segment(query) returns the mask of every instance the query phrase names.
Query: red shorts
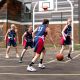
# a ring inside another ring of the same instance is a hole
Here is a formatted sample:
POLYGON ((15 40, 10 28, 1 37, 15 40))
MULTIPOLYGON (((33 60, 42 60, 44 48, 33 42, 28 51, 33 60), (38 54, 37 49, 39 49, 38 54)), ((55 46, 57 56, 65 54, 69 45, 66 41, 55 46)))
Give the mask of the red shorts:
POLYGON ((35 38, 34 41, 34 52, 38 53, 39 54, 43 51, 44 47, 44 43, 43 39, 39 37, 40 38, 35 38))
POLYGON ((63 37, 63 35, 60 40, 60 44, 63 45, 71 45, 71 40, 70 36, 67 36, 65 41, 63 37))

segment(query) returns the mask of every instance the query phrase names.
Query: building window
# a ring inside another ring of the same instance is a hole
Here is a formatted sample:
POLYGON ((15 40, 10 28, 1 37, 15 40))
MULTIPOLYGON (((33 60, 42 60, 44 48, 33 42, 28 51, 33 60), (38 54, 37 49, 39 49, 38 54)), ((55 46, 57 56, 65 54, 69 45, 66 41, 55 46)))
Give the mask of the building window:
POLYGON ((28 2, 24 3, 24 12, 27 13, 31 13, 31 9, 32 7, 31 2, 28 2))

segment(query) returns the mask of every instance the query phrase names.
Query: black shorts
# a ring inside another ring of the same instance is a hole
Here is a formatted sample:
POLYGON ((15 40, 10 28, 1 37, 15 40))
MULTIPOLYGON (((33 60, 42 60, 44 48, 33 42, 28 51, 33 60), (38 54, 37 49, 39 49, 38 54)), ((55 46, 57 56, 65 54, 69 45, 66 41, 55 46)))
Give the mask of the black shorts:
POLYGON ((7 43, 7 46, 11 46, 16 47, 17 45, 16 41, 15 40, 11 40, 9 39, 7 43))
POLYGON ((71 39, 69 35, 68 37, 67 35, 66 40, 64 40, 64 45, 71 45, 71 39))
POLYGON ((33 42, 26 42, 26 46, 25 44, 24 49, 27 49, 29 47, 33 48, 34 44, 33 46, 33 42))

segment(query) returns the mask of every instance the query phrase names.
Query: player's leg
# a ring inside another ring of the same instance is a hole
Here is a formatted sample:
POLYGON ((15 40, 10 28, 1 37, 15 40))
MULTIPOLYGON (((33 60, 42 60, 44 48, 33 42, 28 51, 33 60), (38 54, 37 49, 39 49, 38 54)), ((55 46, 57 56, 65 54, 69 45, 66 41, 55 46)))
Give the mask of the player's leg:
POLYGON ((69 47, 68 58, 72 59, 71 54, 72 48, 71 44, 71 40, 70 36, 67 36, 66 41, 66 43, 69 47))
POLYGON ((19 58, 18 47, 17 49, 17 44, 15 40, 13 40, 12 43, 12 45, 15 49, 16 53, 16 57, 19 58))
POLYGON ((22 60, 24 55, 26 51, 26 49, 23 49, 20 57, 19 63, 22 63, 22 60))
POLYGON ((42 52, 40 56, 40 61, 38 67, 41 68, 45 68, 45 65, 44 67, 43 62, 46 51, 44 47, 43 48, 42 52))
POLYGON ((66 40, 64 40, 63 35, 60 40, 61 44, 61 47, 60 54, 62 54, 65 48, 66 40))
POLYGON ((69 47, 68 58, 72 59, 71 55, 72 49, 72 45, 69 45, 69 47))
POLYGON ((10 48, 12 46, 7 46, 6 54, 5 58, 9 58, 9 54, 10 48))
POLYGON ((42 38, 38 39, 37 38, 37 42, 35 39, 35 43, 36 41, 34 52, 36 53, 34 57, 31 62, 27 68, 28 71, 36 71, 36 70, 33 66, 33 65, 37 60, 40 56, 40 54, 44 45, 42 38))
MULTIPOLYGON (((30 42, 29 45, 32 50, 33 52, 34 50, 34 42, 30 42)), ((35 52, 33 55, 34 58, 35 54, 35 52)))
POLYGON ((19 58, 19 55, 17 46, 15 46, 16 53, 16 57, 19 58))
POLYGON ((33 66, 33 65, 37 60, 40 56, 40 54, 36 53, 35 52, 35 57, 34 57, 29 65, 28 64, 27 70, 30 71, 36 71, 36 70, 33 66))
POLYGON ((60 54, 62 54, 65 48, 65 46, 63 44, 62 47, 60 51, 60 54))
POLYGON ((9 39, 7 43, 6 55, 5 58, 9 58, 9 53, 11 45, 11 40, 9 39))

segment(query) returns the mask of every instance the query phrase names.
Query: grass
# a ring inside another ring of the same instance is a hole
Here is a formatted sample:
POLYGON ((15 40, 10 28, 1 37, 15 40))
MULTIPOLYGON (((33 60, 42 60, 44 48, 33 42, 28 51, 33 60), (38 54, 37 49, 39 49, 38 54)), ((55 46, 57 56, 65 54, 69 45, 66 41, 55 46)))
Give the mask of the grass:
POLYGON ((75 50, 80 50, 80 44, 75 44, 74 47, 75 50))

